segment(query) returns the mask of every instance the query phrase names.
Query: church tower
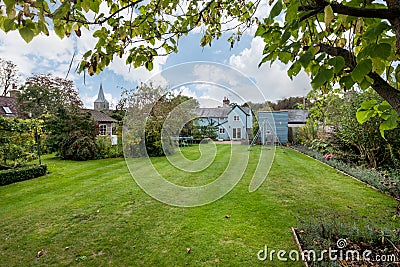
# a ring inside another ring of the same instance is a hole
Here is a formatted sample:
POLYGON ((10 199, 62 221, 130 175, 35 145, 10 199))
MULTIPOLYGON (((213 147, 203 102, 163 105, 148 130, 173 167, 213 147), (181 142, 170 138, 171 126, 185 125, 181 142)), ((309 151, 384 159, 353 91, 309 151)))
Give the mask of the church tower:
POLYGON ((101 83, 100 86, 97 99, 94 102, 94 110, 101 111, 108 111, 109 109, 109 102, 105 99, 103 90, 102 85, 101 83))

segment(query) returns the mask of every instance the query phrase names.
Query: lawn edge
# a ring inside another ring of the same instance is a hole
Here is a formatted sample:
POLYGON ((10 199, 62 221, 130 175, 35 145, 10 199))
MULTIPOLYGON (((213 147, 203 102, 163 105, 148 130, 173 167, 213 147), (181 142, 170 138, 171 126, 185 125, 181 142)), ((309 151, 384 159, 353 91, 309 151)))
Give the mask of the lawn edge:
POLYGON ((374 189, 374 190, 379 192, 382 194, 390 197, 397 201, 398 199, 391 195, 386 193, 387 192, 383 192, 377 188, 361 180, 350 174, 336 168, 326 163, 321 161, 302 152, 293 147, 288 147, 291 149, 305 156, 318 162, 335 170, 344 175, 349 177, 354 180, 363 184, 370 188, 374 189))
MULTIPOLYGON (((293 234, 294 238, 294 240, 299 250, 301 256, 302 254, 303 256, 303 250, 301 245, 299 239, 297 232, 297 228, 291 227, 291 230, 293 234)), ((300 260, 304 263, 304 265, 307 267, 309 267, 308 263, 307 262, 307 261, 300 260)))

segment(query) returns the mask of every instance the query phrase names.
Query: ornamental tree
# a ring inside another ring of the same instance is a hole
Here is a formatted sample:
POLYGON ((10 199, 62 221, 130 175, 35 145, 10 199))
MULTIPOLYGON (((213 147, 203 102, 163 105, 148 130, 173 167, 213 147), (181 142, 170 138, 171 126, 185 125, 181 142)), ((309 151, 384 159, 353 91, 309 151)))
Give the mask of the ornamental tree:
POLYGON ((78 91, 76 89, 73 81, 48 74, 38 74, 26 79, 25 86, 21 88, 21 92, 17 97, 17 102, 20 110, 26 114, 31 113, 33 117, 39 117, 46 114, 55 114, 59 109, 61 107, 71 110, 76 110, 84 106, 79 97, 78 91))

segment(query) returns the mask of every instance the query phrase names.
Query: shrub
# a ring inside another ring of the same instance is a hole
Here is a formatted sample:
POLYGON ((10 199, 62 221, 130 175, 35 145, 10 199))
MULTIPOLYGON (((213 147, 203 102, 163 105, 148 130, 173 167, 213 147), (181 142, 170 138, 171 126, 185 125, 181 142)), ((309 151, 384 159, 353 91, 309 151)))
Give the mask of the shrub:
POLYGON ((43 176, 47 173, 47 165, 31 165, 33 166, 28 166, 19 168, 4 170, 0 171, 0 185, 5 185, 25 180, 27 180, 38 177, 43 176))
POLYGON ((88 136, 81 135, 80 133, 71 133, 68 137, 61 142, 60 151, 60 157, 63 159, 77 160, 82 161, 86 160, 95 159, 98 152, 97 146, 96 145, 95 140, 88 136))
POLYGON ((102 137, 100 136, 96 138, 96 144, 97 150, 96 159, 112 158, 123 157, 122 145, 121 142, 117 145, 113 145, 111 144, 111 140, 107 137, 102 137))

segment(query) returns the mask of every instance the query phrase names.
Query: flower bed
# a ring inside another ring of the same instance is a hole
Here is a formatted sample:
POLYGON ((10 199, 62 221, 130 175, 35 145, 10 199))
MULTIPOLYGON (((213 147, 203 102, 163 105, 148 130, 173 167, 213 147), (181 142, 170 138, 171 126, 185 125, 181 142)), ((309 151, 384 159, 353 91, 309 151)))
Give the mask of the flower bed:
POLYGON ((312 221, 306 221, 300 220, 297 228, 293 229, 294 234, 306 266, 400 266, 400 229, 380 228, 368 225, 363 227, 357 226, 355 223, 351 225, 342 221, 339 215, 325 214, 312 221))
POLYGON ((358 166, 351 166, 342 161, 336 160, 333 154, 322 154, 318 152, 308 149, 302 146, 292 146, 292 148, 317 160, 324 163, 349 175, 371 186, 384 193, 392 196, 399 200, 400 196, 400 177, 394 174, 390 174, 386 172, 380 172, 374 169, 368 169, 364 167, 358 166))

